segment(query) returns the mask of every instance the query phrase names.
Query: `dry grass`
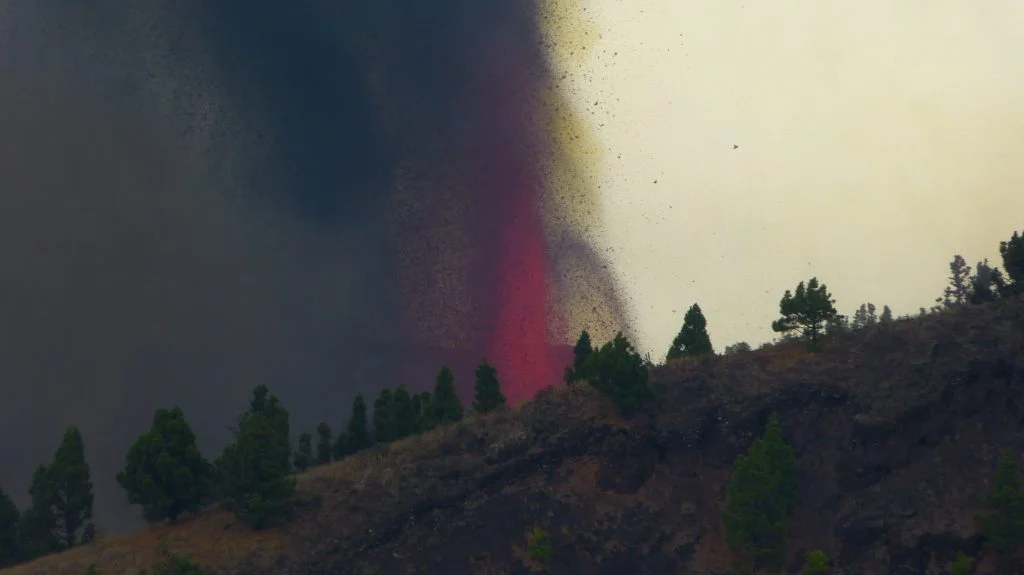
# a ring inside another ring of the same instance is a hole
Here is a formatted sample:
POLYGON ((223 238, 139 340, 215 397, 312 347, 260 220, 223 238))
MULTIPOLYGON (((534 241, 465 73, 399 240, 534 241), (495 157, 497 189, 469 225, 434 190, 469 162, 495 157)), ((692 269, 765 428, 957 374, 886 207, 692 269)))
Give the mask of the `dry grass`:
MULTIPOLYGON (((157 561, 159 545, 221 572, 251 572, 254 565, 270 566, 282 556, 300 559, 355 551, 331 551, 331 546, 360 545, 368 532, 406 516, 414 504, 437 496, 470 497, 452 486, 470 489, 480 477, 501 471, 504 463, 538 452, 572 434, 585 438, 599 428, 605 433, 642 433, 644 417, 626 421, 591 386, 580 382, 548 388, 530 403, 484 415, 473 415, 463 422, 367 451, 298 475, 299 491, 316 496, 322 503, 319 509, 305 511, 291 524, 263 532, 249 531, 224 511, 209 510, 172 526, 156 526, 4 570, 3 575, 81 574, 93 563, 105 574, 135 574, 157 561)), ((943 345, 977 346, 993 340, 1020 353, 1024 306, 1020 304, 983 306, 892 323, 824 341, 820 353, 810 353, 801 343, 782 343, 739 354, 673 361, 652 371, 652 382, 665 402, 659 426, 684 428, 712 408, 738 413, 769 395, 806 386, 841 392, 870 407, 861 417, 890 418, 941 391, 944 382, 928 380, 909 387, 916 366, 924 361, 943 362, 943 345)), ((504 488, 506 492, 543 493, 593 524, 612 530, 620 525, 624 510, 641 506, 653 511, 678 497, 667 471, 659 470, 641 493, 621 495, 597 489, 600 460, 588 452, 555 463, 568 479, 560 485, 545 485, 547 475, 539 472, 504 488)), ((711 525, 693 549, 693 560, 709 568, 729 568, 718 527, 711 525)), ((715 501, 727 478, 725 471, 704 469, 699 480, 702 496, 715 501)), ((508 570, 494 555, 473 559, 477 573, 504 573, 508 570)), ((692 521, 708 522, 708 504, 697 501, 692 521)), ((670 544, 687 545, 692 532, 683 529, 670 544)), ((611 554, 622 543, 611 537, 601 542, 611 554)), ((526 558, 524 542, 518 558, 531 569, 542 568, 526 558)), ((550 532, 564 535, 564 526, 553 525, 550 532)))

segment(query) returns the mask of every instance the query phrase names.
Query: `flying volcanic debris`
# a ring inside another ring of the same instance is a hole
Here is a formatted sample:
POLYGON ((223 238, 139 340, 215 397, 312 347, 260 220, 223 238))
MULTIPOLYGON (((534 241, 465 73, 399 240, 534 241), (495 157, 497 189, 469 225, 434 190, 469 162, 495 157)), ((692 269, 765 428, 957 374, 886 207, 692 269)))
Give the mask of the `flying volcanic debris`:
POLYGON ((182 406, 210 457, 228 441, 228 427, 255 384, 266 383, 290 407, 296 429, 311 429, 320 419, 341 427, 355 393, 373 396, 383 387, 428 388, 441 364, 452 364, 463 390, 470 386, 474 364, 486 356, 496 364, 510 399, 523 400, 560 379, 566 344, 583 327, 608 331, 626 328, 622 303, 587 239, 599 212, 571 207, 594 204, 593 187, 570 184, 588 169, 563 147, 565 125, 580 126, 569 106, 559 107, 541 17, 571 19, 519 1, 307 0, 154 0, 78 3, 11 0, 0 6, 0 254, 8 270, 0 291, 0 453, 0 483, 23 506, 31 471, 50 457, 67 425, 81 428, 97 488, 97 523, 117 532, 136 521, 113 477, 157 406, 182 406))

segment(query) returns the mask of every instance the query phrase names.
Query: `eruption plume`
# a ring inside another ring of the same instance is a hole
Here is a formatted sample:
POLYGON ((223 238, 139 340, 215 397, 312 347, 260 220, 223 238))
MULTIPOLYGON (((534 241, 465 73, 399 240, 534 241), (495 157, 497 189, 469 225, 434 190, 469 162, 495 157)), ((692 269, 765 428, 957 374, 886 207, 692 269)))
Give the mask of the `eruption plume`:
POLYGON ((521 401, 560 379, 567 345, 584 326, 601 338, 626 327, 622 303, 591 242, 598 213, 587 159, 565 145, 585 131, 551 76, 551 18, 572 21, 574 14, 516 1, 310 0, 151 0, 89 4, 9 0, 0 8, 0 250, 10 275, 0 289, 0 437, 0 484, 24 506, 31 469, 49 458, 67 425, 82 429, 96 485, 98 523, 115 531, 133 525, 134 517, 113 479, 132 440, 148 426, 154 408, 181 405, 210 458, 230 439, 226 430, 256 384, 266 383, 291 410, 294 429, 312 429, 320 419, 340 428, 356 392, 372 397, 383 387, 428 388, 441 364, 451 363, 463 391, 472 383, 472 368, 484 356, 496 364, 510 400, 521 401))

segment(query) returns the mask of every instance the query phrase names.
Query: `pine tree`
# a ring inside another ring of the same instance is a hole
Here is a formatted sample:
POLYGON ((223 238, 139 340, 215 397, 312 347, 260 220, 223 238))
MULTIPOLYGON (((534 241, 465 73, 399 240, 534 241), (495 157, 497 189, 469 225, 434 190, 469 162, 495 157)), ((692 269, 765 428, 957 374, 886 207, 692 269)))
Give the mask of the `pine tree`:
POLYGON ((400 439, 412 435, 416 432, 417 424, 417 417, 412 399, 405 385, 400 385, 396 389, 392 397, 392 411, 395 424, 396 434, 396 438, 400 439))
POLYGON ((374 441, 378 443, 387 443, 397 439, 397 427, 394 416, 393 409, 393 400, 391 391, 385 388, 381 390, 374 404, 372 419, 374 431, 374 441))
POLYGON ((464 409, 457 395, 454 383, 454 375, 450 368, 443 366, 438 374, 432 398, 431 406, 436 423, 440 425, 460 421, 463 416, 464 409))
POLYGON ((358 452, 369 447, 372 443, 368 428, 367 407, 362 393, 356 395, 353 401, 351 414, 347 425, 347 429, 345 433, 340 435, 338 439, 338 444, 343 446, 341 453, 342 456, 358 452))
POLYGON ((150 523, 167 519, 173 523, 183 512, 195 512, 212 494, 212 466, 199 452, 195 435, 186 421, 182 410, 176 407, 171 409, 159 409, 155 412, 151 428, 134 442, 127 455, 125 468, 116 475, 117 481, 126 492, 130 503, 143 506, 143 517, 150 523))
POLYGON ((58 522, 54 509, 56 495, 52 483, 48 466, 39 465, 35 470, 32 476, 29 492, 31 499, 30 507, 21 516, 18 529, 19 539, 19 548, 21 552, 22 560, 27 560, 60 550, 60 542, 56 534, 58 527, 58 522))
POLYGON ((474 410, 481 413, 486 413, 505 406, 506 399, 501 390, 496 368, 484 359, 475 371, 475 400, 473 406, 474 410))
POLYGON ((321 422, 317 428, 318 439, 316 460, 319 465, 323 465, 332 461, 332 457, 333 444, 332 437, 332 431, 326 422, 321 422))
POLYGON ((1024 544, 1024 492, 1018 471, 1016 457, 1011 450, 1005 448, 993 476, 990 489, 985 502, 985 509, 977 518, 986 548, 997 553, 1003 563, 1010 568, 1020 568, 1019 552, 1024 544))
POLYGON ((876 308, 874 304, 871 303, 862 304, 855 312, 850 326, 852 330, 857 330, 872 326, 877 323, 876 308))
POLYGON ((783 441, 777 415, 773 414, 768 423, 763 437, 755 441, 746 454, 737 458, 727 490, 727 499, 722 515, 727 544, 734 557, 735 569, 746 574, 755 569, 765 567, 778 570, 784 564, 787 551, 787 545, 785 536, 788 517, 795 507, 797 491, 795 457, 791 447, 783 441))
POLYGON ((299 435, 298 442, 298 447, 293 456, 293 464, 295 469, 300 472, 304 471, 310 467, 313 463, 312 442, 312 436, 309 432, 304 432, 299 435))
POLYGON ((999 249, 1003 264, 1003 268, 1008 276, 1011 283, 1005 289, 1010 293, 1024 293, 1024 235, 1014 231, 1012 236, 1008 241, 1000 242, 999 249))
POLYGON ((584 366, 587 360, 593 352, 593 349, 589 333, 583 329, 573 349, 573 354, 574 358, 572 367, 566 369, 564 378, 566 383, 570 383, 576 380, 587 379, 584 366))
POLYGON ((54 510, 57 521, 56 535, 60 545, 65 548, 79 544, 82 532, 86 525, 93 515, 93 487, 90 477, 90 469, 85 457, 83 440, 77 428, 72 427, 67 430, 51 464, 48 469, 54 497, 54 510))
POLYGON ((893 319, 893 315, 891 310, 888 305, 884 305, 882 313, 879 319, 879 325, 887 325, 892 323, 893 319))
POLYGON ((276 397, 268 392, 264 386, 258 386, 254 391, 249 411, 243 414, 236 430, 234 442, 227 446, 215 464, 219 481, 219 492, 224 507, 233 512, 244 523, 255 529, 272 526, 288 519, 292 510, 291 499, 295 486, 294 478, 289 477, 291 448, 288 438, 290 425, 288 413, 276 397))
POLYGON ((733 355, 741 353, 749 352, 752 350, 751 346, 747 343, 742 341, 726 346, 724 351, 724 355, 733 355))
POLYGON ((0 488, 0 568, 13 565, 21 561, 19 550, 18 530, 20 518, 20 514, 13 502, 4 491, 0 488))
POLYGON ((997 300, 1001 295, 1006 293, 1006 283, 1000 269, 989 266, 987 258, 983 261, 976 264, 976 272, 972 279, 970 294, 970 304, 977 305, 997 300))
POLYGON ((827 322, 834 319, 838 315, 834 305, 834 300, 828 292, 825 284, 819 284, 817 278, 813 278, 805 285, 803 281, 799 283, 794 294, 787 290, 780 302, 780 308, 781 318, 773 322, 772 327, 773 331, 781 333, 797 332, 807 339, 809 346, 813 347, 817 344, 819 335, 827 322))
POLYGON ((416 416, 416 432, 421 433, 432 430, 438 425, 433 407, 433 399, 432 394, 428 391, 420 393, 413 397, 413 405, 416 416))
POLYGON ((589 375, 589 383, 597 390, 610 397, 621 413, 626 416, 644 407, 652 397, 652 393, 647 384, 649 375, 647 364, 633 348, 629 341, 619 332, 612 341, 606 343, 599 349, 590 355, 583 367, 589 375))
POLYGON ((673 360, 688 356, 692 357, 714 353, 710 339, 706 329, 707 322, 698 304, 694 303, 684 315, 684 322, 680 331, 674 339, 667 353, 667 360, 673 360))
POLYGON ((947 309, 955 306, 964 305, 970 301, 973 282, 971 268, 960 254, 955 254, 949 265, 950 273, 948 286, 944 289, 943 296, 935 299, 939 307, 947 309))

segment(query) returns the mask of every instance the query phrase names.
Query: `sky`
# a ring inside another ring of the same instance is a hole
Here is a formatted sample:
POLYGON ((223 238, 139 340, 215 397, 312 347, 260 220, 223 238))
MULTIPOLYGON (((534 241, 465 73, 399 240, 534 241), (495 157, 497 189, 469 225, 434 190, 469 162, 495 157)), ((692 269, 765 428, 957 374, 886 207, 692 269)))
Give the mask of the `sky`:
POLYGON ((568 34, 556 50, 577 54, 561 63, 573 101, 603 150, 593 162, 600 188, 604 226, 593 238, 616 272, 633 318, 638 348, 662 358, 691 303, 700 303, 716 350, 740 340, 756 345, 776 336, 770 329, 784 291, 815 275, 828 286, 841 313, 850 315, 860 303, 888 304, 897 315, 913 313, 942 293, 952 254, 961 253, 971 264, 984 258, 999 263, 998 244, 1024 225, 1024 72, 1024 4, 1008 0, 973 2, 951 0, 779 2, 650 0, 583 0, 579 26, 598 38, 584 50, 568 34))

